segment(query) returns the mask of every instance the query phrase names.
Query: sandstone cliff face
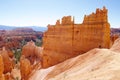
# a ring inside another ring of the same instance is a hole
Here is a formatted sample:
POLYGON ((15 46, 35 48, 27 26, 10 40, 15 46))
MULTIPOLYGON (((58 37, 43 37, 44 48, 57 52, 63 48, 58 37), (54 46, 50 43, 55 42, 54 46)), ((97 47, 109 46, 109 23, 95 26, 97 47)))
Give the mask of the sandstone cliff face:
POLYGON ((36 72, 29 80, 34 80, 32 79, 37 80, 120 80, 120 49, 119 44, 120 46, 120 39, 117 39, 114 45, 113 45, 111 49, 100 49, 96 48, 91 50, 84 54, 78 56, 74 58, 69 59, 61 63, 54 66, 50 67, 46 69, 42 69, 37 71, 36 72))
POLYGON ((59 20, 57 20, 56 25, 48 25, 48 29, 44 34, 43 43, 44 49, 43 49, 42 66, 45 67, 43 68, 48 67, 63 61, 69 58, 76 56, 80 54, 82 54, 94 48, 109 48, 110 44, 110 26, 107 19, 107 9, 105 7, 102 9, 97 9, 96 12, 84 17, 83 23, 81 24, 76 24, 74 23, 74 19, 72 20, 71 16, 67 16, 63 17, 61 22, 61 24, 59 20))

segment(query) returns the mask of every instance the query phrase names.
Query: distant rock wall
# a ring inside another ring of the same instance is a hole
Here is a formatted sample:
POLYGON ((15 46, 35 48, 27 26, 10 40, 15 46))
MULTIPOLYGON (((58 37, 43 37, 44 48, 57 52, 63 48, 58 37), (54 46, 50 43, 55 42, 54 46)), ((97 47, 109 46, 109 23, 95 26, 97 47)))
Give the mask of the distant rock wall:
POLYGON ((9 30, 0 30, 0 48, 5 47, 6 49, 10 49, 21 48, 21 45, 22 47, 25 43, 26 40, 27 42, 33 40, 35 43, 36 39, 42 39, 43 35, 43 32, 37 31, 35 31, 30 28, 15 28, 17 29, 9 30))
POLYGON ((82 54, 94 48, 109 48, 110 44, 110 24, 108 23, 107 16, 107 10, 104 6, 103 9, 97 9, 96 12, 86 16, 85 14, 83 22, 82 24, 75 24, 74 21, 74 17, 72 21, 72 19, 71 16, 67 16, 63 17, 61 22, 60 24, 60 20, 57 20, 56 25, 48 25, 48 29, 44 34, 43 42, 44 50, 43 48, 42 64, 43 68, 45 68, 53 65, 63 61, 69 58, 76 56, 80 54, 82 54))

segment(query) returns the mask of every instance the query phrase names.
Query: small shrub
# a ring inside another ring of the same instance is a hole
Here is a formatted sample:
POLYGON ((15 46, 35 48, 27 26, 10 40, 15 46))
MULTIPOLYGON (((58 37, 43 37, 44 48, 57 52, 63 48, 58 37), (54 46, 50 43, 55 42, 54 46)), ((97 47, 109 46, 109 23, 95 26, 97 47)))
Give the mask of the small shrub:
POLYGON ((15 49, 14 52, 14 56, 16 60, 15 61, 17 64, 20 60, 21 54, 21 49, 15 49))

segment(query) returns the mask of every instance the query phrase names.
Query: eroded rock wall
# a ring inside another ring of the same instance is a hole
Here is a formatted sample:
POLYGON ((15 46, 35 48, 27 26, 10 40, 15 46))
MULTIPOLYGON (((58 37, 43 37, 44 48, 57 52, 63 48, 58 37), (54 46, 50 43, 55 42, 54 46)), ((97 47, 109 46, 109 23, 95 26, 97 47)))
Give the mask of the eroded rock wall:
POLYGON ((97 9, 96 12, 86 16, 85 14, 85 16, 82 24, 75 24, 74 21, 74 17, 72 21, 72 19, 71 16, 67 16, 63 17, 61 22, 60 24, 60 20, 57 20, 56 25, 48 25, 48 29, 44 34, 43 42, 44 50, 43 48, 42 64, 43 68, 48 67, 63 61, 67 59, 78 55, 86 52, 94 48, 109 48, 110 44, 110 26, 107 19, 107 10, 104 6, 103 9, 97 9))

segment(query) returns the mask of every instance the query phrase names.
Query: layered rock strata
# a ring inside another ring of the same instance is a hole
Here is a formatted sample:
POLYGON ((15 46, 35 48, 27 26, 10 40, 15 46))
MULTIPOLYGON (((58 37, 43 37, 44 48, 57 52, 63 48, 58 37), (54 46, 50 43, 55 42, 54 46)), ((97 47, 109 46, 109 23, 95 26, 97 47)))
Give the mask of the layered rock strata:
POLYGON ((108 22, 107 13, 108 11, 104 6, 103 9, 97 9, 96 12, 86 16, 85 14, 83 22, 82 24, 76 24, 74 23, 74 19, 73 17, 73 21, 71 16, 66 16, 62 18, 62 21, 58 20, 57 21, 55 25, 48 25, 48 30, 44 33, 43 44, 44 47, 42 59, 42 64, 43 68, 45 68, 53 65, 63 61, 69 58, 76 56, 80 54, 82 54, 94 48, 109 48, 110 44, 110 24, 108 22))

